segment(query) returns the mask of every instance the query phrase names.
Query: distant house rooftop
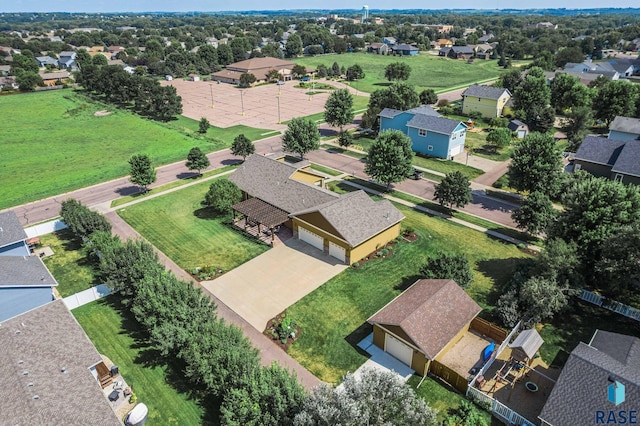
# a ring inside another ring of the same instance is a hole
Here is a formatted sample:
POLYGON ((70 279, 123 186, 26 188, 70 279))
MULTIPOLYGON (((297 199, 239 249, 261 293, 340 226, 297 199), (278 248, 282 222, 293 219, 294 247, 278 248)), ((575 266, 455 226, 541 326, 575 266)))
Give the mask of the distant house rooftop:
POLYGON ((0 256, 0 283, 0 287, 48 287, 57 286, 58 283, 48 270, 42 261, 38 256, 0 256))
POLYGON ((611 172, 636 176, 640 176, 640 141, 633 140, 623 141, 594 136, 587 136, 583 141, 575 155, 575 159, 589 162, 597 164, 612 166, 611 172))
POLYGON ((610 130, 627 133, 631 133, 640 135, 640 119, 628 117, 616 116, 610 126, 610 130))
POLYGON ((505 92, 510 95, 511 95, 508 89, 504 88, 494 87, 484 85, 472 84, 463 94, 463 96, 477 97, 480 98, 498 100, 505 92))
POLYGON ((27 239, 27 236, 17 217, 13 211, 8 211, 0 214, 0 248, 10 244, 27 239))

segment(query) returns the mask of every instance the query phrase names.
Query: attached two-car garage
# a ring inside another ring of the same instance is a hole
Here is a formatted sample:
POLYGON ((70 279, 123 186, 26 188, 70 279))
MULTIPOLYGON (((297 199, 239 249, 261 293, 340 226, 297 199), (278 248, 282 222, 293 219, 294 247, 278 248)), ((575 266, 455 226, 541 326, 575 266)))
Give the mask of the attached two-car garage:
MULTIPOLYGON (((298 226, 298 238, 303 241, 307 243, 320 250, 324 251, 325 242, 323 237, 306 228, 302 226, 298 226)), ((343 262, 346 262, 346 249, 343 247, 330 241, 329 242, 329 255, 343 262)))

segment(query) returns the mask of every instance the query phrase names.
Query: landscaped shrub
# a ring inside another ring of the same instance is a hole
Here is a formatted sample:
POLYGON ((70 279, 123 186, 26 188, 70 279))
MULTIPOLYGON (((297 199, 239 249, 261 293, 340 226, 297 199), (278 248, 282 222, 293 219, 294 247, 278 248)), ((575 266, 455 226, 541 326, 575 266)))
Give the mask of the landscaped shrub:
POLYGON ((100 231, 111 232, 111 225, 104 216, 97 212, 92 211, 75 199, 68 199, 63 201, 60 213, 63 220, 74 234, 81 239, 88 237, 95 231, 100 231))
POLYGON ((433 279, 451 279, 455 280, 457 284, 464 288, 468 287, 473 279, 473 277, 468 259, 462 255, 443 255, 440 257, 427 259, 427 263, 420 269, 420 273, 426 278, 433 279))

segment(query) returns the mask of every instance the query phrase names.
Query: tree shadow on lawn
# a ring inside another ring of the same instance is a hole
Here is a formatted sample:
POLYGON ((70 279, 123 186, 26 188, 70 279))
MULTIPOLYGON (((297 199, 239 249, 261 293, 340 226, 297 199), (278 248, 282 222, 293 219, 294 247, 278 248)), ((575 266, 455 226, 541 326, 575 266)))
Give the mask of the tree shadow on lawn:
POLYGON ((372 84, 375 86, 382 86, 387 87, 393 85, 393 82, 380 82, 372 84))
POLYGON ((478 271, 493 281, 494 285, 480 292, 479 295, 483 297, 486 304, 491 306, 495 306, 500 296, 505 292, 506 288, 518 265, 532 260, 525 258, 507 258, 505 259, 499 259, 479 260, 476 265, 478 271))
POLYGON ((214 208, 207 206, 208 207, 203 207, 195 210, 192 214, 199 219, 208 220, 224 219, 229 217, 229 214, 221 213, 215 210, 214 208))
POLYGON ((409 276, 407 276, 402 278, 401 282, 395 286, 394 285, 394 290, 399 290, 397 291, 403 292, 406 290, 418 280, 424 278, 424 276, 417 274, 409 276))
POLYGON ((368 359, 371 355, 364 350, 359 347, 358 348, 358 344, 371 333, 373 332, 373 326, 367 322, 365 322, 345 337, 345 341, 357 351, 361 355, 366 356, 368 359))

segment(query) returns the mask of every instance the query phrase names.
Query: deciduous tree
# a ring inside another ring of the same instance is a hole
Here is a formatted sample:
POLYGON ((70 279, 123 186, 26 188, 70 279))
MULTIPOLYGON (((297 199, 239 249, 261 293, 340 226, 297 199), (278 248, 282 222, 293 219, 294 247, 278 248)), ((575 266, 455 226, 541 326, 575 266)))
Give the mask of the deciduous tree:
POLYGON ((433 89, 425 89, 420 93, 419 98, 421 104, 426 105, 431 105, 435 104, 438 100, 438 96, 437 95, 433 89))
POLYGON ((111 232, 111 225, 102 214, 91 210, 75 199, 69 198, 61 203, 60 215, 65 223, 74 234, 79 238, 89 237, 93 233, 97 231, 111 232))
POLYGON ((363 116, 362 123, 362 128, 369 128, 377 130, 378 126, 378 114, 385 108, 390 108, 403 111, 420 106, 419 96, 413 87, 405 82, 396 82, 387 88, 374 91, 370 97, 367 110, 363 116))
POLYGON ((559 192, 562 172, 562 164, 560 151, 551 135, 532 132, 528 135, 517 145, 511 157, 512 161, 509 167, 509 186, 520 191, 538 191, 553 196, 559 192))
POLYGON ((141 186, 144 192, 148 191, 148 186, 156 180, 156 172, 152 165, 151 161, 148 155, 134 155, 129 159, 130 171, 130 181, 135 184, 141 186))
POLYGON ((529 194, 522 203, 520 207, 512 212, 512 218, 517 224, 518 228, 524 229, 532 235, 536 235, 547 230, 548 227, 555 217, 557 213, 552 204, 548 196, 542 192, 534 191, 529 194))
POLYGON ((303 117, 296 117, 290 121, 287 128, 282 137, 283 150, 299 154, 301 159, 304 158, 304 154, 319 148, 320 133, 319 132, 316 124, 312 121, 303 117))
POLYGON ((568 143, 567 150, 570 152, 576 152, 587 134, 589 128, 592 124, 593 121, 592 108, 584 106, 582 107, 572 108, 570 112, 568 112, 566 116, 567 120, 563 130, 567 134, 568 143))
POLYGON ((302 42, 300 36, 294 33, 295 34, 290 34, 287 40, 285 47, 286 57, 294 58, 302 54, 303 49, 302 42))
POLYGON ((247 156, 253 154, 255 151, 255 147, 253 143, 243 134, 239 134, 239 135, 235 137, 232 143, 231 150, 232 154, 235 155, 242 156, 244 161, 247 156))
POLYGON ((593 103, 595 114, 595 118, 604 121, 607 127, 616 116, 632 116, 635 112, 635 103, 638 96, 638 90, 634 85, 622 80, 612 80, 606 82, 603 86, 599 88, 593 103))
POLYGON ((486 139, 488 144, 496 151, 501 148, 508 146, 511 142, 512 138, 512 132, 508 128, 504 127, 500 127, 491 130, 486 139))
POLYGON ((190 170, 197 170, 198 174, 201 174, 201 170, 205 169, 210 166, 210 161, 204 152, 198 147, 193 147, 189 152, 187 156, 186 167, 190 170))
POLYGON ((355 64, 347 68, 346 73, 346 79, 349 81, 353 81, 365 78, 365 74, 361 66, 357 64, 355 64))
POLYGON ((449 255, 445 254, 438 257, 432 258, 428 258, 426 263, 421 267, 420 272, 425 278, 432 279, 453 279, 457 284, 463 288, 467 288, 473 280, 473 277, 469 261, 464 255, 449 255))
POLYGON ((243 88, 247 88, 251 86, 252 84, 256 82, 256 78, 254 74, 248 73, 244 73, 240 75, 239 83, 240 81, 239 86, 243 88))
POLYGON ((206 117, 202 117, 199 122, 199 133, 203 134, 207 133, 208 130, 210 126, 210 124, 207 118, 206 117))
POLYGON ((408 80, 411 72, 411 67, 407 63, 401 62, 395 62, 391 63, 385 67, 385 78, 390 81, 399 80, 408 80))
POLYGON ((450 209, 455 205, 457 207, 463 207, 472 200, 470 182, 466 176, 459 171, 446 174, 440 183, 436 184, 434 194, 434 199, 438 200, 441 206, 448 205, 450 209))
POLYGON ((413 172, 413 168, 412 164, 414 153, 411 148, 412 144, 411 139, 400 131, 396 130, 389 130, 380 133, 378 137, 372 145, 369 151, 365 168, 365 173, 374 179, 387 185, 388 190, 392 183, 400 182, 408 178, 413 172))
POLYGON ((236 184, 226 179, 216 179, 210 186, 209 190, 205 195, 204 204, 211 207, 219 213, 230 213, 232 206, 240 201, 242 197, 242 193, 236 184))
POLYGON ((347 89, 337 89, 332 92, 325 103, 324 117, 326 122, 333 127, 339 127, 342 134, 343 126, 351 123, 354 119, 353 102, 353 98, 347 89))

